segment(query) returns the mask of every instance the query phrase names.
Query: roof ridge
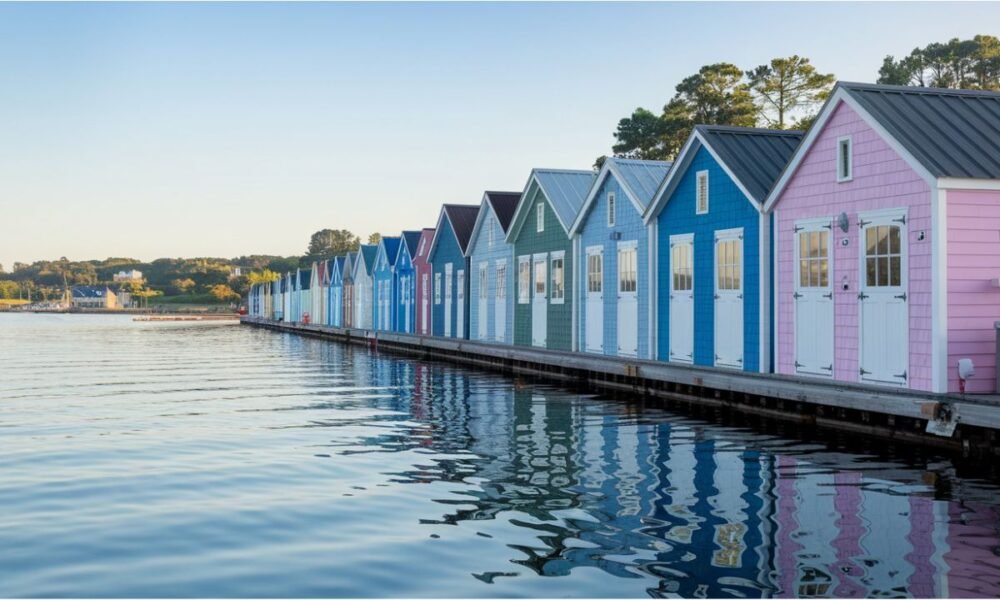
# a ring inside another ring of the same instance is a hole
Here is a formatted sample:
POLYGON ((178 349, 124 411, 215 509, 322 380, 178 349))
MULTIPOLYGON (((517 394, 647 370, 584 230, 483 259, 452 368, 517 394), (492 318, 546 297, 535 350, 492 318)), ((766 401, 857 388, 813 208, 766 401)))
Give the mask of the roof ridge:
POLYGON ((540 168, 533 168, 532 171, 536 173, 540 172, 555 173, 581 174, 585 174, 592 175, 594 171, 590 170, 570 169, 540 168))
POLYGON ((695 130, 708 131, 716 131, 740 134, 773 135, 801 135, 805 133, 803 130, 790 130, 770 128, 747 127, 723 125, 700 124, 695 126, 695 130))
POLYGON ((1000 99, 1000 92, 988 90, 959 89, 951 88, 944 88, 925 86, 914 86, 887 84, 873 84, 867 83, 841 81, 837 83, 837 87, 843 87, 847 89, 857 89, 879 91, 892 91, 904 93, 929 94, 967 96, 983 96, 1000 99))

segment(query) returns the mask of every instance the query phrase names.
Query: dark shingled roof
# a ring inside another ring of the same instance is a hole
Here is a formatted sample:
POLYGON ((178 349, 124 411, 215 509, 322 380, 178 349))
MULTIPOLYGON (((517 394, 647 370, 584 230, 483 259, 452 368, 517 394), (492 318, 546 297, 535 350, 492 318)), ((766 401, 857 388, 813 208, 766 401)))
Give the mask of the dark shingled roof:
POLYGON ((935 177, 951 177, 1000 179, 1000 93, 994 92, 865 84, 841 82, 836 86, 844 89, 935 177))
POLYGON ((387 263, 391 266, 395 265, 396 260, 398 255, 398 251, 401 240, 401 237, 381 237, 381 243, 385 246, 387 263))
POLYGON ((733 174, 753 197, 757 203, 762 203, 790 160, 803 137, 803 132, 779 130, 721 126, 699 125, 695 128, 702 136, 733 174))
POLYGON ((408 250, 411 260, 417 253, 419 242, 422 232, 420 231, 402 231, 402 237, 408 250))
POLYGON ((443 207, 447 214, 462 252, 465 253, 477 218, 480 206, 478 205, 461 205, 445 204, 443 207))
POLYGON ((521 196, 521 192, 505 192, 487 191, 485 194, 492 207, 504 234, 507 233, 521 196))

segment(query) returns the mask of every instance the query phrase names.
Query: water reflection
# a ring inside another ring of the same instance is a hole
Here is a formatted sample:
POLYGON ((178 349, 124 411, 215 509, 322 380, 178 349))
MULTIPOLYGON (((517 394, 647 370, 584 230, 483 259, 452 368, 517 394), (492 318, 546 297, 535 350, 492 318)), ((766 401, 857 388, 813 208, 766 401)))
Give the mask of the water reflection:
POLYGON ((528 541, 509 542, 510 562, 474 576, 485 582, 519 574, 510 567, 518 564, 541 576, 568 576, 576 568, 595 567, 621 578, 649 578, 649 596, 720 597, 736 596, 863 597, 995 596, 1000 590, 998 507, 991 502, 938 499, 925 474, 902 465, 826 451, 821 447, 711 425, 628 403, 588 400, 540 384, 481 377, 448 366, 413 363, 382 356, 354 361, 354 379, 393 389, 393 394, 372 404, 390 412, 375 421, 395 423, 386 433, 362 438, 340 453, 428 450, 428 461, 411 470, 384 473, 392 483, 475 482, 475 487, 435 501, 444 506, 440 518, 423 523, 455 524, 499 518, 530 533, 528 541))

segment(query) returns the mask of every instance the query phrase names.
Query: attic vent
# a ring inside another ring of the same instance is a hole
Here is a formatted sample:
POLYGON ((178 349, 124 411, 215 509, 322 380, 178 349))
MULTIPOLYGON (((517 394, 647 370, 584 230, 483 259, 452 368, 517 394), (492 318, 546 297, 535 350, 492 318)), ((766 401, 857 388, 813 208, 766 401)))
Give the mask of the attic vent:
POLYGON ((709 174, 707 170, 697 171, 696 178, 696 214, 707 214, 709 210, 709 174))

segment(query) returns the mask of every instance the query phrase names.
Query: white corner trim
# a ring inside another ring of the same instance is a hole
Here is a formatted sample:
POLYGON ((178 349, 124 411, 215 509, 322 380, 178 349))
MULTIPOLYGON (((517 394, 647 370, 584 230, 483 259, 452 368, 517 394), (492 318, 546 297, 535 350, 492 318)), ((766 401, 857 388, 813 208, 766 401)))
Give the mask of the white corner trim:
POLYGON ((945 189, 932 188, 931 195, 932 206, 931 215, 931 282, 932 286, 931 301, 931 316, 932 392, 945 393, 948 389, 948 313, 947 290, 948 285, 947 266, 948 262, 947 249, 947 193, 945 189))
POLYGON ((658 254, 657 222, 653 221, 647 225, 648 247, 649 256, 648 261, 648 285, 649 289, 646 295, 650 300, 649 305, 647 328, 648 329, 647 354, 644 358, 655 360, 657 356, 657 315, 659 298, 657 264, 658 254))
POLYGON ((759 341, 758 371, 762 373, 770 373, 770 312, 769 308, 771 280, 770 272, 770 228, 768 224, 770 216, 764 213, 759 213, 758 262, 758 271, 759 303, 758 307, 759 321, 758 333, 759 341))

